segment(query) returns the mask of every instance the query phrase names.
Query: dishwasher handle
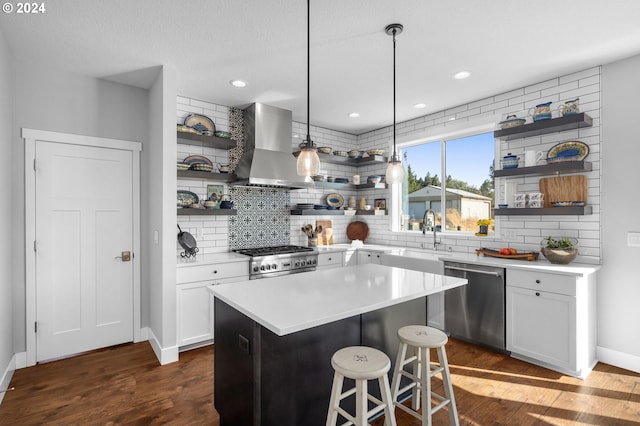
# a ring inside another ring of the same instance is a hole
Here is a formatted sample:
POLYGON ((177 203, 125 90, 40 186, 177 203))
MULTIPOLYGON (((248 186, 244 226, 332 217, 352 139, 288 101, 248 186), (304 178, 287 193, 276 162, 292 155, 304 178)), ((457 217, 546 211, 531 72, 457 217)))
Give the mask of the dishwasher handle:
POLYGON ((502 273, 497 271, 488 271, 476 269, 466 268, 453 266, 445 265, 444 268, 446 269, 458 271, 477 273, 482 274, 489 275, 497 277, 502 277, 502 273))

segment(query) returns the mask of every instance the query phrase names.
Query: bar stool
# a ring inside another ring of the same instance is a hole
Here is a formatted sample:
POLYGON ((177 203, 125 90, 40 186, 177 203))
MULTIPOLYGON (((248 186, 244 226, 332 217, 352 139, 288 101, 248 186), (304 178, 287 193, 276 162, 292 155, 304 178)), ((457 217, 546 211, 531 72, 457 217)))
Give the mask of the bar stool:
POLYGON ((392 383, 392 399, 395 406, 421 420, 423 426, 432 426, 432 415, 448 404, 450 424, 458 426, 459 422, 446 354, 445 346, 448 341, 447 335, 440 330, 430 327, 418 325, 409 325, 399 329, 398 334, 400 342, 392 383), (438 374, 442 374, 445 397, 431 391, 431 378, 438 374), (412 390, 412 408, 407 407, 398 401, 398 396, 410 389, 412 390), (430 358, 430 348, 435 348, 440 365, 432 364, 430 358), (400 389, 401 376, 409 378, 412 382, 400 389), (411 364, 413 368, 412 373, 405 370, 405 366, 411 364), (438 405, 432 406, 432 397, 439 401, 438 405), (414 350, 407 356, 409 346, 414 350), (422 407, 422 415, 417 411, 422 407))
POLYGON ((328 426, 335 426, 339 414, 349 421, 344 425, 368 426, 368 418, 384 410, 385 426, 396 426, 393 406, 387 373, 391 365, 390 360, 386 354, 376 349, 362 346, 354 346, 341 349, 334 353, 331 360, 332 366, 335 370, 326 424, 328 426), (355 394, 356 403, 355 416, 350 415, 340 405, 341 400, 355 394), (382 401, 369 394, 367 388, 368 380, 378 379, 382 401), (355 388, 343 392, 344 377, 355 380, 355 388), (368 411, 368 401, 372 402, 377 405, 368 411))

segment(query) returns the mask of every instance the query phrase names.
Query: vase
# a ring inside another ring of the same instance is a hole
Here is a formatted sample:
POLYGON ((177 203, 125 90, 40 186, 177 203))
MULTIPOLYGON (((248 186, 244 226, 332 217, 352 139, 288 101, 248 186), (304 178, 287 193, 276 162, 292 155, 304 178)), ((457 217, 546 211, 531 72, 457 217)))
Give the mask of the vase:
POLYGON ((488 225, 480 225, 479 228, 479 234, 488 234, 488 225))

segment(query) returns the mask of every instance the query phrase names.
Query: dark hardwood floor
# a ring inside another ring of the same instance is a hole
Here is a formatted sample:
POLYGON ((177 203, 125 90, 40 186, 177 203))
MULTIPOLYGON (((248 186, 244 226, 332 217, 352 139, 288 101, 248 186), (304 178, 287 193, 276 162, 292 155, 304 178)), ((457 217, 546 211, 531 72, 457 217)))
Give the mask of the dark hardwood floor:
MULTIPOLYGON (((17 370, 11 383, 16 389, 7 393, 0 407, 0 425, 219 425, 219 417, 213 406, 213 367, 214 347, 210 346, 181 353, 179 362, 163 366, 159 365, 149 344, 145 342, 114 347, 66 359, 17 370)), ((588 378, 582 381, 462 342, 450 339, 447 350, 461 425, 640 425, 640 374, 599 363, 588 378)), ((398 426, 418 426, 419 422, 397 409, 398 426)), ((434 416, 434 425, 448 425, 448 414, 443 410, 434 416)), ((372 424, 382 426, 382 418, 372 424)))

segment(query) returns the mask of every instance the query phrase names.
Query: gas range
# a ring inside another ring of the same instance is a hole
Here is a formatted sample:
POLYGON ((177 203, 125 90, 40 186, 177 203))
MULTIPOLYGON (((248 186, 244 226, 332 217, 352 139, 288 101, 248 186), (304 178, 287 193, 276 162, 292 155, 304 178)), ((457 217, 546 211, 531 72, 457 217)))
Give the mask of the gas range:
POLYGON ((317 265, 318 252, 313 249, 308 247, 291 245, 283 245, 281 246, 275 246, 241 249, 235 249, 234 252, 252 257, 251 258, 249 268, 249 279, 265 278, 315 270, 317 265))

